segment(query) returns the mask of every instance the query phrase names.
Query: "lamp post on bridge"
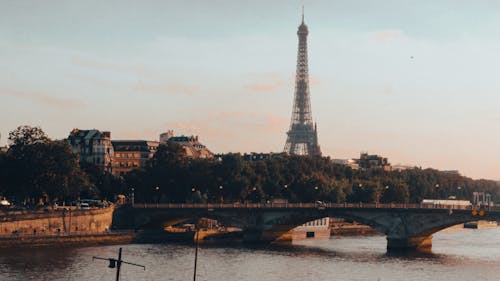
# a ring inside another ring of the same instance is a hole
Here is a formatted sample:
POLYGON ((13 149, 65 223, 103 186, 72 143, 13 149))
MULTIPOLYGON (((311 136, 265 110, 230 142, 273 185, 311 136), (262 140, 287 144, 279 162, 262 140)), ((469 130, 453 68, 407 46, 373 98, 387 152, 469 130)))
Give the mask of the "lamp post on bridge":
POLYGON ((135 191, 134 187, 131 187, 131 192, 130 196, 131 206, 134 207, 135 201, 135 194, 134 190, 135 191))
POLYGON ((221 185, 219 186, 220 198, 220 202, 222 205, 223 201, 223 186, 221 185))
POLYGON ((439 184, 435 184, 435 187, 436 191, 435 191, 437 194, 437 198, 435 199, 441 199, 440 192, 439 193, 440 188, 439 190, 440 185, 439 184))
POLYGON ((461 191, 462 187, 460 186, 457 187, 457 192, 456 199, 460 199, 461 196, 459 195, 461 195, 461 191))
POLYGON ((159 195, 160 187, 158 186, 156 186, 155 189, 157 196, 156 206, 158 209, 159 205, 159 199, 160 199, 159 195))

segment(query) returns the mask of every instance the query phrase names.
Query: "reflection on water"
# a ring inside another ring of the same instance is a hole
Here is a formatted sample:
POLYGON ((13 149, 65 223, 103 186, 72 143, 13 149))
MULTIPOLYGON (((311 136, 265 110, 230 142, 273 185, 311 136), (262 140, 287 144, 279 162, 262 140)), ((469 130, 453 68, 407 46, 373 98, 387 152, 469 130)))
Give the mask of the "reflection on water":
MULTIPOLYGON (((433 238, 433 253, 386 253, 386 241, 384 236, 359 236, 336 238, 325 240, 306 240, 290 245, 250 246, 234 245, 202 245, 199 252, 198 269, 198 280, 335 280, 497 280, 500 275, 500 229, 488 229, 438 233, 433 238)), ((115 270, 107 268, 107 261, 92 261, 92 256, 116 257, 119 246, 102 246, 98 247, 27 249, 16 249, 0 250, 0 280, 114 280, 115 270)), ((121 280, 191 280, 194 258, 194 245, 183 244, 141 245, 122 245, 125 260, 146 265, 146 272, 139 268, 124 265, 121 280)))

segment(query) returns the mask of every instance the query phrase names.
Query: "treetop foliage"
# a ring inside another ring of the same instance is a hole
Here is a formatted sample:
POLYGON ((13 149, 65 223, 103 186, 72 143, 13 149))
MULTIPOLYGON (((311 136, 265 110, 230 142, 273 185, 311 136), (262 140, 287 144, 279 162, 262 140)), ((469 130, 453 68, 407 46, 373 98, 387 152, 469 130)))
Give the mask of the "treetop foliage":
POLYGON ((447 173, 432 169, 415 168, 402 171, 386 172, 382 170, 353 170, 346 166, 333 164, 330 158, 279 155, 269 159, 257 161, 245 161, 240 154, 230 153, 216 159, 189 159, 181 145, 171 142, 160 145, 156 153, 143 168, 138 168, 122 177, 116 177, 91 164, 85 163, 80 164, 77 155, 73 154, 68 142, 51 140, 39 127, 21 126, 9 134, 10 147, 7 153, 0 155, 0 195, 15 201, 27 204, 35 204, 41 199, 46 202, 65 201, 81 198, 103 198, 111 199, 118 194, 129 194, 134 190, 136 202, 264 202, 278 200, 287 200, 291 202, 310 202, 318 200, 341 203, 345 202, 418 203, 424 199, 445 199, 451 196, 461 199, 471 200, 473 191, 483 191, 491 194, 494 200, 498 197, 500 189, 496 182, 488 180, 474 180, 455 173, 447 173))

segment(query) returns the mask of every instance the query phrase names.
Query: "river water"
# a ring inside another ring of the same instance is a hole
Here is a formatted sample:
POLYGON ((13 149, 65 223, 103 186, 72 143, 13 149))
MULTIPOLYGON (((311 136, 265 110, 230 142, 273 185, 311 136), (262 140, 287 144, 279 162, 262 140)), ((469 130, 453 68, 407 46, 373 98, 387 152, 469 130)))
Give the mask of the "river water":
MULTIPOLYGON (((496 229, 448 231, 434 234, 432 254, 387 254, 386 249, 386 241, 384 236, 358 236, 334 238, 327 240, 305 240, 289 246, 261 246, 251 247, 238 245, 201 245, 199 251, 197 280, 237 280, 241 281, 260 280, 274 281, 283 280, 414 280, 500 280, 500 228, 496 229)), ((0 250, 0 280, 115 280, 115 270, 109 269, 106 261, 92 260, 92 256, 117 257, 118 247, 123 247, 123 260, 146 265, 146 270, 128 265, 123 265, 121 280, 193 280, 194 246, 185 244, 132 244, 132 245, 67 248, 23 249, 0 250)))

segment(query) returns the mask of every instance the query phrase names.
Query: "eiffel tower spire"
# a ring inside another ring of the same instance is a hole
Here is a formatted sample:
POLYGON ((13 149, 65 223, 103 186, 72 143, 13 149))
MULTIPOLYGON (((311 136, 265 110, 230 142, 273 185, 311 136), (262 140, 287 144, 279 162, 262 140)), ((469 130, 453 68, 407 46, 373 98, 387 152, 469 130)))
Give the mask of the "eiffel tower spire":
POLYGON ((297 64, 295 84, 294 103, 291 120, 290 128, 287 134, 287 140, 284 149, 284 151, 290 154, 316 156, 321 156, 320 148, 318 144, 317 133, 317 129, 315 124, 313 124, 310 102, 309 79, 308 68, 307 45, 308 28, 304 21, 304 14, 302 10, 302 22, 297 31, 298 39, 298 45, 297 64))

